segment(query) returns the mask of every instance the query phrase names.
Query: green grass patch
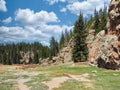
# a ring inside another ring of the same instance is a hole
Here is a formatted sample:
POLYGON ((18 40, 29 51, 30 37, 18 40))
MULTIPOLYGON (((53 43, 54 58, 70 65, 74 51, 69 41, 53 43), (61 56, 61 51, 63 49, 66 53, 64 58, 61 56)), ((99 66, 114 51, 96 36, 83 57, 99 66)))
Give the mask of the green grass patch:
POLYGON ((48 87, 45 85, 40 83, 36 83, 34 84, 28 84, 26 85, 30 86, 30 90, 48 90, 48 87))
POLYGON ((73 79, 69 79, 71 80, 68 80, 61 85, 61 87, 53 89, 56 90, 93 90, 93 89, 89 87, 90 88, 85 87, 83 83, 80 83, 80 82, 73 79))
POLYGON ((17 90, 14 86, 14 84, 9 83, 5 84, 7 83, 1 83, 0 86, 0 90, 17 90))
MULTIPOLYGON (((53 76, 63 76, 64 73, 75 74, 79 74, 77 75, 85 73, 90 73, 94 70, 96 70, 95 67, 92 67, 88 65, 83 65, 83 68, 81 64, 81 66, 70 67, 72 66, 66 65, 60 65, 58 66, 50 66, 46 67, 42 68, 44 67, 40 67, 34 70, 37 71, 44 72, 48 72, 53 76)), ((31 70, 33 70, 32 68, 31 70)))

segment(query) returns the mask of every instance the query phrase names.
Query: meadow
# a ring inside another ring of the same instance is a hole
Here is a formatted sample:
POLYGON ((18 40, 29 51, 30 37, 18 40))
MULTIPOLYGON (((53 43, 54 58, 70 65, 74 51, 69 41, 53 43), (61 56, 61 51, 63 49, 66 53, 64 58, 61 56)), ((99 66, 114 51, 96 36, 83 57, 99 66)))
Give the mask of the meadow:
POLYGON ((69 64, 64 64, 52 66, 47 66, 41 67, 43 66, 38 66, 34 68, 28 68, 22 69, 22 66, 18 66, 12 65, 14 66, 9 66, 1 65, 0 72, 0 90, 119 90, 120 86, 120 71, 107 70, 105 69, 95 67, 88 65, 76 65, 71 63, 69 64))

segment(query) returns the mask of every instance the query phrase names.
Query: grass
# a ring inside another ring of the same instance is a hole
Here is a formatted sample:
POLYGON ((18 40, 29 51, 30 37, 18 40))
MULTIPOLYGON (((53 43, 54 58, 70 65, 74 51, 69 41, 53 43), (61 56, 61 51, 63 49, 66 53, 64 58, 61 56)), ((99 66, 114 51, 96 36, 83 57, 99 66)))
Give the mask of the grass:
MULTIPOLYGON (((46 67, 42 68, 44 67, 42 67, 34 69, 36 71, 44 72, 48 72, 53 76, 63 76, 64 73, 75 74, 75 75, 78 74, 79 75, 80 74, 87 73, 91 73, 94 69, 95 71, 95 67, 88 66, 82 65, 84 66, 78 66, 72 67, 68 65, 60 65, 58 66, 54 66, 48 67, 50 66, 46 67)), ((32 68, 31 71, 33 70, 32 68)))
POLYGON ((16 90, 13 84, 0 84, 0 90, 16 90))
MULTIPOLYGON (((59 88, 55 88, 54 90, 119 90, 120 86, 120 71, 116 71, 103 69, 95 67, 94 67, 87 65, 80 65, 74 66, 68 65, 64 64, 66 65, 51 66, 43 67, 39 67, 30 69, 26 69, 26 71, 33 72, 31 71, 38 72, 42 72, 42 73, 36 76, 31 77, 26 75, 23 76, 23 78, 31 78, 31 81, 24 83, 30 87, 31 87, 30 90, 46 90, 49 88, 43 84, 41 83, 44 81, 48 81, 55 77, 65 76, 64 75, 64 73, 76 75, 80 75, 86 73, 88 73, 90 77, 91 83, 85 83, 79 82, 75 80, 71 79, 64 82, 59 88), (87 86, 89 87, 86 87, 87 86)), ((0 82, 1 82, 8 79, 16 79, 20 77, 18 76, 13 75, 15 74, 11 74, 15 72, 13 71, 12 73, 12 71, 8 73, 6 70, 3 75, 1 72, 0 76, 3 76, 1 77, 0 78, 0 82)), ((0 83, 0 90, 14 90, 14 87, 15 83, 7 82, 9 83, 0 83)))
POLYGON ((37 83, 33 84, 35 83, 32 84, 28 83, 30 84, 26 84, 31 87, 30 90, 47 90, 49 88, 45 85, 40 83, 37 83))
MULTIPOLYGON (((71 79, 69 80, 68 80, 62 84, 63 85, 59 88, 55 88, 54 90, 90 90, 90 87, 89 89, 84 87, 84 85, 78 81, 71 79)), ((92 89, 91 88, 91 90, 92 90, 92 89)))
POLYGON ((0 90, 12 90, 17 90, 17 88, 15 89, 15 86, 13 86, 17 83, 15 82, 10 82, 12 81, 4 82, 6 80, 10 80, 8 79, 12 80, 13 78, 13 80, 18 78, 18 76, 10 75, 12 74, 8 73, 6 74, 2 74, 4 75, 0 74, 0 90))

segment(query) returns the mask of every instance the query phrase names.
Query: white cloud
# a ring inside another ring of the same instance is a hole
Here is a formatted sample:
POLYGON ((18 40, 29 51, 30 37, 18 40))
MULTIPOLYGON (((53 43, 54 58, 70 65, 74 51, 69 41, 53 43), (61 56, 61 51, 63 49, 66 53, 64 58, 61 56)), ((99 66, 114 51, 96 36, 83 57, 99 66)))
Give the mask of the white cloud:
POLYGON ((48 45, 49 43, 50 37, 54 36, 58 41, 59 39, 62 31, 66 30, 64 29, 68 29, 68 30, 72 28, 74 27, 72 26, 63 25, 61 26, 57 24, 59 23, 55 23, 59 21, 59 20, 56 14, 53 12, 42 11, 38 12, 35 13, 33 10, 27 9, 20 9, 16 11, 15 15, 15 19, 16 21, 21 23, 23 25, 21 26, 16 26, 12 27, 2 26, 0 28, 0 42, 12 42, 29 41, 33 41, 31 42, 36 41, 43 43, 41 44, 48 45))
POLYGON ((11 23, 12 19, 13 18, 9 17, 4 20, 1 21, 6 24, 11 23))
POLYGON ((49 2, 50 5, 52 5, 59 2, 65 2, 67 0, 44 0, 48 2, 49 2))
POLYGON ((41 41, 41 45, 42 44, 46 46, 49 46, 50 45, 49 41, 41 41))
POLYGON ((16 15, 15 20, 23 24, 24 25, 28 25, 32 26, 30 25, 35 26, 42 24, 45 24, 51 22, 59 22, 58 18, 54 12, 50 12, 44 11, 43 10, 39 12, 36 12, 36 14, 33 10, 27 9, 19 9, 16 11, 16 15))
POLYGON ((66 6, 61 8, 60 11, 61 12, 66 12, 68 10, 72 13, 76 15, 80 15, 79 14, 81 10, 84 14, 84 15, 93 14, 95 7, 98 11, 99 9, 104 7, 104 5, 108 6, 110 2, 110 0, 44 0, 48 2, 49 2, 50 5, 52 5, 56 3, 63 2, 67 4, 66 6))
POLYGON ((0 41, 3 42, 11 42, 9 41, 13 42, 16 41, 17 42, 27 40, 31 40, 32 41, 37 40, 35 41, 39 40, 38 41, 44 40, 48 40, 46 39, 50 36, 48 36, 40 31, 41 30, 35 30, 35 28, 30 28, 32 29, 28 28, 23 28, 18 26, 14 27, 9 27, 3 26, 1 27, 0 28, 0 35, 1 33, 0 37, 0 41))
POLYGON ((63 8, 59 11, 62 12, 66 12, 68 10, 65 8, 63 8))
POLYGON ((69 3, 73 3, 77 1, 80 1, 78 0, 43 0, 46 1, 51 5, 53 5, 53 4, 61 2, 65 3, 65 2, 69 3))
POLYGON ((70 11, 74 14, 79 15, 80 11, 81 11, 85 14, 83 15, 93 14, 93 13, 96 7, 97 10, 101 10, 99 9, 104 8, 104 5, 107 4, 107 6, 110 0, 105 0, 107 1, 101 0, 84 0, 86 1, 79 2, 75 2, 71 4, 68 4, 66 7, 66 9, 70 11))
POLYGON ((5 0, 0 0, 0 11, 6 12, 7 11, 6 4, 5 0))
POLYGON ((36 41, 40 42, 45 45, 49 45, 49 41, 51 36, 53 36, 58 40, 60 37, 62 31, 66 29, 70 29, 74 27, 70 27, 65 25, 61 26, 57 25, 46 25, 42 27, 42 25, 40 28, 28 27, 30 26, 22 27, 17 26, 15 27, 11 27, 1 26, 0 29, 0 42, 4 42, 4 43, 9 42, 13 42, 28 41, 36 41))

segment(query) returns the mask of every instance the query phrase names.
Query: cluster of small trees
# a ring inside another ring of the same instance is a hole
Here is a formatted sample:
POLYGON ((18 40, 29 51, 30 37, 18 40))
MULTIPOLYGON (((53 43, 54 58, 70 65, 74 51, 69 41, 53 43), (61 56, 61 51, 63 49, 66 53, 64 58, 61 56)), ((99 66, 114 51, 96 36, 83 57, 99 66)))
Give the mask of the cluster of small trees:
POLYGON ((95 22, 94 23, 94 27, 93 27, 95 30, 95 34, 98 34, 101 30, 105 30, 106 28, 107 19, 108 13, 107 12, 107 8, 106 7, 103 9, 101 9, 98 11, 95 10, 94 14, 94 18, 95 22))

